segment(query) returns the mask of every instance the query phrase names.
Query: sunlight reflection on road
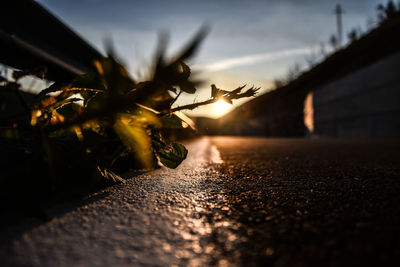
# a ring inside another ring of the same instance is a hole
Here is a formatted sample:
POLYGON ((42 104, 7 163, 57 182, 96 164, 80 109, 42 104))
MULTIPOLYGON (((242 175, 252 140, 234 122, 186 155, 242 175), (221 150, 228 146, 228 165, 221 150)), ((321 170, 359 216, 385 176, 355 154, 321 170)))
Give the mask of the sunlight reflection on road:
POLYGON ((219 173, 211 168, 211 164, 219 164, 223 162, 220 156, 218 149, 210 143, 209 139, 205 138, 195 143, 189 145, 189 158, 178 168, 179 174, 179 178, 172 179, 162 179, 161 187, 170 189, 175 188, 175 197, 171 197, 174 201, 167 208, 166 220, 173 220, 173 229, 165 229, 169 231, 171 230, 181 238, 170 240, 164 243, 163 247, 166 253, 170 253, 175 248, 174 256, 177 263, 192 266, 211 265, 229 266, 234 264, 223 256, 229 254, 232 260, 234 244, 239 240, 238 231, 240 224, 229 218, 232 211, 223 189, 215 184, 215 179, 219 179, 219 173))
POLYGON ((220 156, 220 153, 215 145, 212 145, 210 149, 211 157, 211 162, 214 163, 219 164, 223 163, 223 161, 220 156))
POLYGON ((112 266, 118 265, 175 266, 207 266, 211 265, 231 266, 240 259, 240 253, 237 249, 237 243, 243 241, 239 236, 239 228, 243 228, 240 222, 234 220, 231 200, 227 197, 226 190, 220 181, 222 177, 216 167, 223 162, 217 148, 213 146, 209 138, 201 138, 186 144, 189 151, 188 158, 175 170, 164 168, 128 179, 124 186, 108 189, 108 195, 101 199, 90 203, 34 229, 23 238, 14 242, 11 249, 34 257, 15 257, 20 265, 44 266, 73 266, 77 262, 87 265, 112 266), (42 256, 37 256, 38 246, 42 256))

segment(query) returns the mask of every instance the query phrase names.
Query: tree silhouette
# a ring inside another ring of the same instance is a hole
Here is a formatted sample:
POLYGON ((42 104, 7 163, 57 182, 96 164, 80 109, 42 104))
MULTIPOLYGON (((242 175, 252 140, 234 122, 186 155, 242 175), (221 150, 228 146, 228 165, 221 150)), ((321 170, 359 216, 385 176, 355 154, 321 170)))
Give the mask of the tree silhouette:
POLYGON ((386 6, 382 4, 379 4, 377 7, 378 15, 377 15, 379 23, 381 23, 388 19, 390 19, 400 12, 400 3, 396 5, 392 0, 391 0, 387 2, 386 6))

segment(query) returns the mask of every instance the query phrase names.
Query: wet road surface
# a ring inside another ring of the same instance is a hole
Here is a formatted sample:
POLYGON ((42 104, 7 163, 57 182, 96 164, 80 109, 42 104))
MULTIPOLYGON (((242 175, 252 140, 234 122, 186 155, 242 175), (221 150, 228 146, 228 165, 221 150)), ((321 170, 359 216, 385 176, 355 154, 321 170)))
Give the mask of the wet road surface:
POLYGON ((52 221, 39 224, 32 222, 30 227, 17 226, 2 230, 0 261, 6 266, 208 266, 356 266, 399 266, 400 244, 400 142, 377 142, 315 139, 283 139, 214 137, 199 139, 188 144, 190 157, 176 170, 161 169, 147 174, 132 177, 126 184, 110 188, 85 200, 74 207, 65 208, 59 205, 48 209, 49 214, 57 215, 52 221))

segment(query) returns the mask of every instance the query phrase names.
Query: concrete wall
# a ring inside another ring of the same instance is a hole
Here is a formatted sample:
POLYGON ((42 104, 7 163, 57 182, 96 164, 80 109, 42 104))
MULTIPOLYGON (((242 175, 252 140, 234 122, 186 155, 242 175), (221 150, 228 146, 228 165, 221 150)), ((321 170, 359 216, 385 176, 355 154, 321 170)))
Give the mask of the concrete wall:
POLYGON ((313 91, 314 125, 314 133, 320 135, 343 137, 400 137, 400 52, 390 56, 334 81, 314 90, 313 91))

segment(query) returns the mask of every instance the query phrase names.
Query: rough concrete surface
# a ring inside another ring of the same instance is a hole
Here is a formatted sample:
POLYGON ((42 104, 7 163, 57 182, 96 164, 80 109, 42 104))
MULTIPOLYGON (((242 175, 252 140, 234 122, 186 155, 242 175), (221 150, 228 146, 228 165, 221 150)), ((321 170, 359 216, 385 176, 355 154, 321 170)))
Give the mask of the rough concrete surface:
POLYGON ((400 266, 400 158, 399 153, 400 143, 396 141, 368 141, 321 139, 274 139, 258 138, 214 137, 199 139, 188 144, 190 157, 176 170, 160 169, 150 173, 132 177, 126 184, 110 188, 79 203, 59 204, 48 208, 48 212, 56 217, 49 222, 41 223, 27 220, 25 224, 10 226, 1 229, 0 258, 2 266, 210 266, 358 266, 400 266))

